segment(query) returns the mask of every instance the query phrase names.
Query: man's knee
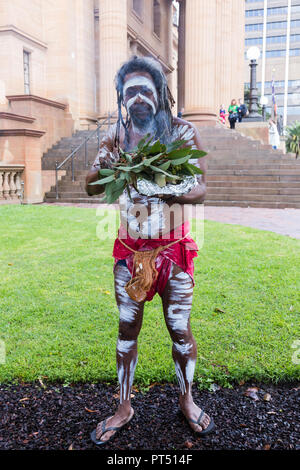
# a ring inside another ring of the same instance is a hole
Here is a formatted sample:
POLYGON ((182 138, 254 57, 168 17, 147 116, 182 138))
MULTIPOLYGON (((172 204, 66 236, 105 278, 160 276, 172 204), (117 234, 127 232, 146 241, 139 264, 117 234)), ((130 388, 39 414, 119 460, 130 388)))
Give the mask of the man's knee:
POLYGON ((128 341, 137 340, 139 333, 141 328, 139 323, 137 322, 127 323, 129 322, 120 322, 119 325, 119 339, 123 341, 128 341))

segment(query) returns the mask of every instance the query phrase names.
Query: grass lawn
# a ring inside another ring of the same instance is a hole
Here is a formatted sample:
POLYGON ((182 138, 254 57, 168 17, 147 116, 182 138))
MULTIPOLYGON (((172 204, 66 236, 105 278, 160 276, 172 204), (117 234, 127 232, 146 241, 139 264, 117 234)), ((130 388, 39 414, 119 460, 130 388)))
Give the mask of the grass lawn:
MULTIPOLYGON (((81 381, 116 381, 115 349, 118 327, 118 313, 114 298, 112 268, 113 264, 112 251, 113 241, 100 241, 96 235, 97 218, 95 209, 49 206, 25 206, 1 205, 0 210, 0 250, 1 270, 0 293, 0 339, 6 348, 6 362, 0 365, 0 382, 37 380, 70 382, 81 381)), ((293 342, 300 339, 299 317, 300 313, 300 244, 298 240, 250 228, 205 221, 205 243, 195 262, 195 286, 191 323, 198 346, 198 358, 194 380, 199 387, 208 387, 213 381, 225 386, 236 380, 254 379, 267 381, 292 380, 300 377, 300 366, 293 363, 293 342)), ((163 319, 160 299, 157 294, 151 303, 146 303, 143 326, 139 339, 139 360, 136 371, 135 383, 146 386, 153 382, 175 381, 176 377, 171 355, 171 343, 163 319)))

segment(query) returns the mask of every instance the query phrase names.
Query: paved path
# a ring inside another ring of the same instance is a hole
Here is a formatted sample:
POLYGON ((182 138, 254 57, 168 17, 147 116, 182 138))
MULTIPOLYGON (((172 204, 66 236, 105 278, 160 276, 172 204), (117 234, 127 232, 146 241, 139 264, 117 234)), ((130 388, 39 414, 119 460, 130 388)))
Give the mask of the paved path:
MULTIPOLYGON (((300 209, 278 209, 256 208, 227 207, 209 206, 205 206, 205 219, 224 223, 241 225, 274 232, 282 235, 291 236, 289 237, 300 239, 300 209)), ((50 203, 52 204, 43 203, 43 205, 50 205, 73 206, 95 209, 99 206, 97 205, 85 203, 80 204, 58 203, 50 203)), ((102 203, 101 207, 105 208, 109 206, 102 203)), ((118 208, 116 204, 113 207, 118 208)))

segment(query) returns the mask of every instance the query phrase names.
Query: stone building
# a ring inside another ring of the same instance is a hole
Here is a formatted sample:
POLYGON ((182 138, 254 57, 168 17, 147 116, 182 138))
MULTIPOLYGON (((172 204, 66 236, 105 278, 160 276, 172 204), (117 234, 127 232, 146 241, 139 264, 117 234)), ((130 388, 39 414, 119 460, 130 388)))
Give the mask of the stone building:
POLYGON ((41 203, 45 193, 54 181, 54 170, 43 171, 41 164, 43 154, 61 139, 72 135, 76 130, 93 128, 97 122, 116 110, 116 95, 113 82, 116 71, 132 54, 157 57, 168 77, 169 85, 178 104, 185 109, 184 117, 200 125, 215 124, 219 105, 241 95, 243 88, 243 68, 244 0, 180 0, 179 27, 174 20, 177 10, 172 0, 29 0, 1 0, 0 8, 0 199, 16 201, 20 193, 20 181, 24 180, 24 203, 41 203), (177 78, 177 61, 179 73, 177 78))
MULTIPOLYGON (((274 81, 277 109, 277 114, 284 116, 284 124, 300 119, 300 0, 245 0, 245 50, 252 46, 256 46, 262 51, 258 64, 257 76, 259 93, 268 99, 267 110, 271 115, 272 99, 272 81, 274 81)), ((249 66, 247 58, 245 64, 245 78, 246 86, 249 86, 249 66)))

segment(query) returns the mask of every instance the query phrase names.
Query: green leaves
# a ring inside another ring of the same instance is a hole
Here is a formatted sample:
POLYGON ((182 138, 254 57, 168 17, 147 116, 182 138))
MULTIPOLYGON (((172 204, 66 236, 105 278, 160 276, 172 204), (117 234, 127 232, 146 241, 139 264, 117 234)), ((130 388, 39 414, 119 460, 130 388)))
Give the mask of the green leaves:
POLYGON ((106 177, 95 182, 89 183, 91 185, 102 184, 100 185, 106 184, 112 182, 115 178, 115 174, 113 174, 111 175, 106 177))
POLYGON ((129 185, 132 184, 136 188, 138 178, 145 178, 148 180, 157 182, 159 186, 163 187, 169 182, 173 184, 181 182, 186 175, 192 175, 204 173, 201 170, 189 162, 190 159, 196 159, 201 158, 207 154, 203 151, 193 149, 189 147, 180 148, 187 143, 185 140, 179 140, 167 145, 163 144, 158 140, 153 141, 153 137, 148 133, 130 152, 120 149, 120 160, 111 169, 99 169, 99 180, 89 184, 93 185, 97 184, 105 186, 105 201, 112 203, 116 201, 126 188, 130 197, 130 192, 129 185))

